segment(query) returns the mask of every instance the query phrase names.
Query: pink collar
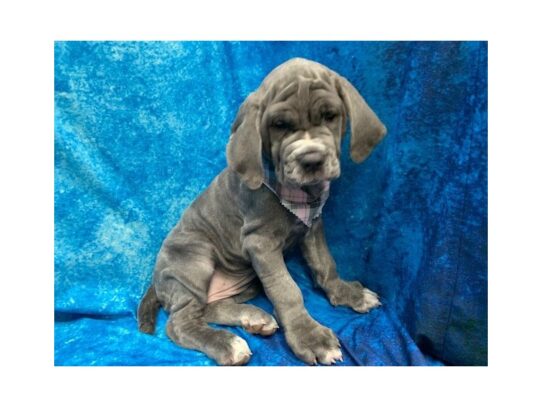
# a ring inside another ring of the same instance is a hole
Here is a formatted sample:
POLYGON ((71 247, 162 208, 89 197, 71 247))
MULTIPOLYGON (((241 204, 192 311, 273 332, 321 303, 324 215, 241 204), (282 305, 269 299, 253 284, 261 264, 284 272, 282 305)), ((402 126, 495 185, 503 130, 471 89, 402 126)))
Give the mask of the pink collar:
POLYGON ((273 166, 269 161, 263 158, 264 168, 264 184, 279 198, 282 205, 302 221, 306 226, 311 227, 313 221, 321 215, 322 209, 329 196, 330 181, 323 181, 322 187, 318 196, 315 196, 304 190, 303 188, 287 186, 278 182, 273 166))

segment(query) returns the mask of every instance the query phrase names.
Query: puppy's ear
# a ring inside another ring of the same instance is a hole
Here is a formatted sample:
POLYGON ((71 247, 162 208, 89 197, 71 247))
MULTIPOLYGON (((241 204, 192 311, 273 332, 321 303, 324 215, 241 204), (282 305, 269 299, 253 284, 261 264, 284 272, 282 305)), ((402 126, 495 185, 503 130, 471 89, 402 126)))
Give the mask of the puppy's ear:
POLYGON ((387 132, 386 128, 362 97, 349 81, 338 75, 338 88, 339 94, 345 105, 350 122, 351 133, 350 148, 350 154, 351 158, 354 162, 359 163, 366 159, 373 149, 383 138, 387 132))
POLYGON ((260 120, 261 118, 259 100, 256 94, 252 93, 246 99, 241 106, 232 127, 230 139, 227 146, 227 158, 228 166, 238 174, 243 182, 251 189, 255 190, 259 188, 263 181, 262 144, 260 130, 260 120))

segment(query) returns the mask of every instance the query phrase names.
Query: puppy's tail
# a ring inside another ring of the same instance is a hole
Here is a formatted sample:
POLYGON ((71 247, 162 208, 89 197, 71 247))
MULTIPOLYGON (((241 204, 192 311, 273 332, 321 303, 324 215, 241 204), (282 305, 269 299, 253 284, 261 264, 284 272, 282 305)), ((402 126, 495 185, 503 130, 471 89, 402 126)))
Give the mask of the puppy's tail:
POLYGON ((138 325, 140 331, 149 334, 153 334, 155 330, 157 313, 160 307, 160 303, 157 296, 154 285, 151 285, 143 297, 140 303, 137 311, 138 325))

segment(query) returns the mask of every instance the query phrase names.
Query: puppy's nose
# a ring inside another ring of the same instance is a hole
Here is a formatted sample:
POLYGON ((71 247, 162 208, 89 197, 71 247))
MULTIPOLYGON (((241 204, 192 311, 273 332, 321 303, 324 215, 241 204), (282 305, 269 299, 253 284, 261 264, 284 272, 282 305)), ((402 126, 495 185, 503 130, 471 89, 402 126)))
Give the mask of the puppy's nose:
POLYGON ((323 165, 324 161, 324 155, 320 152, 312 152, 301 155, 298 159, 299 163, 305 171, 316 171, 320 169, 323 165))

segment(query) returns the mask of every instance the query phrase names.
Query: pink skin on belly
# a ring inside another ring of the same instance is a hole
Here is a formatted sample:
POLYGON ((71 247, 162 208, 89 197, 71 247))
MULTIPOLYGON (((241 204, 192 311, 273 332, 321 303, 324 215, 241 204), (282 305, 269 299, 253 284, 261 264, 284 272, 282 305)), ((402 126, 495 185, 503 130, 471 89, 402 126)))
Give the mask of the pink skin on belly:
POLYGON ((254 274, 243 276, 236 276, 228 275, 217 269, 214 272, 209 285, 207 303, 209 303, 231 297, 244 291, 251 281, 256 277, 254 274))

